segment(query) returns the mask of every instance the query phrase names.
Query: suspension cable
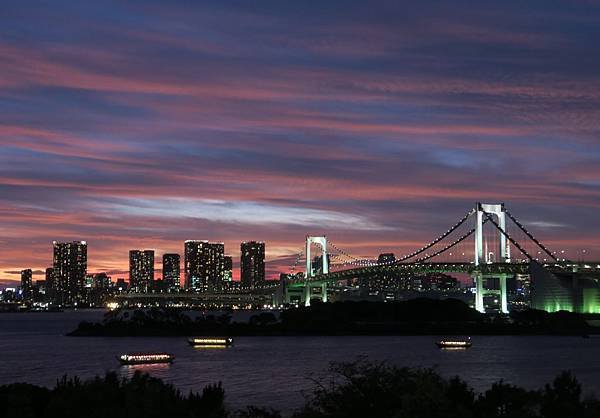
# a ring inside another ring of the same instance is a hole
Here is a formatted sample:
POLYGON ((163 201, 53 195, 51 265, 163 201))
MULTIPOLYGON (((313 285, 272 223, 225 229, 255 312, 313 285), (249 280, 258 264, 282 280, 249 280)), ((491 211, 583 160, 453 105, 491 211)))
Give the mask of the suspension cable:
POLYGON ((328 244, 330 246, 334 249, 336 250, 342 255, 354 261, 352 262, 347 263, 349 264, 367 266, 374 264, 371 260, 367 259, 361 259, 350 254, 346 251, 340 248, 333 243, 334 242, 329 241, 328 244))
MULTIPOLYGON (((420 258, 413 262, 414 263, 419 263, 426 260, 430 259, 439 255, 459 244, 459 243, 463 241, 475 232, 476 228, 472 228, 472 229, 450 244, 430 255, 424 255, 426 256, 420 258)), ((487 221, 487 220, 483 222, 484 225, 487 221)))
POLYGON ((505 212, 509 217, 527 236, 536 244, 547 254, 553 259, 558 262, 559 262, 558 258, 553 255, 547 248, 528 231, 508 210, 505 210, 505 212))
POLYGON ((361 259, 350 254, 346 251, 340 248, 333 243, 333 242, 329 241, 328 244, 330 246, 334 249, 338 251, 341 255, 345 256, 360 264, 371 264, 370 260, 366 259, 361 259))
POLYGON ((486 217, 505 237, 531 261, 534 261, 533 257, 525 250, 507 233, 503 230, 493 218, 490 213, 486 212, 487 211, 482 211, 483 213, 486 217))
POLYGON ((465 222, 475 211, 474 209, 466 214, 461 220, 449 229, 444 233, 428 244, 415 251, 414 252, 401 257, 392 262, 385 263, 379 264, 382 265, 389 264, 400 263, 422 253, 430 248, 445 238, 453 232, 465 222))
POLYGON ((427 250, 448 236, 463 224, 475 211, 474 209, 469 211, 466 215, 444 233, 428 244, 413 252, 391 261, 382 263, 374 262, 371 260, 360 259, 351 255, 338 247, 330 241, 328 244, 342 254, 355 261, 348 264, 363 266, 367 266, 380 265, 378 266, 390 265, 403 262, 420 254, 427 250))
POLYGON ((291 267, 290 270, 290 274, 294 274, 295 270, 301 259, 304 253, 304 247, 297 256, 295 261, 291 267))

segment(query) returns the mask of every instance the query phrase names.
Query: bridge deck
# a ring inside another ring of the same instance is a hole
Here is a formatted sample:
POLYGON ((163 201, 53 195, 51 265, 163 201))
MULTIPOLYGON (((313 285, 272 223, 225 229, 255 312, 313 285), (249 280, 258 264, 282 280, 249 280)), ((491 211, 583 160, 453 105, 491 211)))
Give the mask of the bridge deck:
MULTIPOLYGON (((528 274, 530 263, 499 263, 481 264, 477 266, 473 263, 397 263, 395 264, 370 266, 344 270, 317 275, 308 279, 311 282, 321 283, 326 282, 333 282, 358 278, 365 278, 385 274, 400 274, 411 273, 416 274, 439 273, 461 273, 470 275, 476 273, 485 275, 506 274, 512 275, 517 274, 528 274)), ((543 264, 544 268, 556 272, 582 273, 589 274, 600 274, 600 262, 588 262, 586 263, 565 263, 543 264)), ((299 278, 287 279, 286 285, 293 287, 300 287, 305 285, 306 279, 299 278)))

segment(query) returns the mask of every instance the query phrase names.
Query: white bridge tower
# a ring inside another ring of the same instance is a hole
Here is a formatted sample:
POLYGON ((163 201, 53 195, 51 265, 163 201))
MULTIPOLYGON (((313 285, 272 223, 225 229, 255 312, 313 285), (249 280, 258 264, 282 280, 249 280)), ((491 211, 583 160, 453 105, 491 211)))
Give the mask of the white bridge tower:
MULTIPOLYGON (((504 204, 487 204, 477 203, 476 208, 475 244, 474 261, 475 267, 484 264, 490 264, 494 262, 506 263, 510 263, 510 246, 505 235, 506 231, 506 217, 504 204), (498 250, 499 258, 492 260, 489 253, 484 249, 483 236, 483 229, 484 221, 496 216, 498 226, 500 230, 495 229, 499 235, 499 246, 498 250)), ((492 292, 485 290, 483 285, 484 279, 482 273, 475 273, 476 294, 475 297, 475 308, 480 312, 485 312, 483 300, 484 294, 492 292)), ((498 276, 500 287, 500 309, 502 313, 508 313, 507 294, 506 280, 508 275, 500 274, 493 277, 498 276)))
POLYGON ((306 259, 306 272, 305 276, 307 280, 305 288, 304 298, 305 306, 309 306, 311 298, 315 296, 319 297, 323 302, 327 302, 327 282, 315 283, 308 282, 308 279, 316 276, 312 263, 311 248, 312 244, 316 244, 320 246, 322 251, 322 265, 321 274, 329 274, 329 264, 327 248, 327 240, 326 236, 306 236, 306 247, 305 251, 306 259))
POLYGON ((315 275, 312 265, 311 246, 313 244, 317 244, 321 247, 322 251, 322 274, 327 274, 329 271, 328 257, 327 250, 327 240, 326 236, 306 236, 306 247, 305 251, 306 257, 306 278, 314 277, 315 275))

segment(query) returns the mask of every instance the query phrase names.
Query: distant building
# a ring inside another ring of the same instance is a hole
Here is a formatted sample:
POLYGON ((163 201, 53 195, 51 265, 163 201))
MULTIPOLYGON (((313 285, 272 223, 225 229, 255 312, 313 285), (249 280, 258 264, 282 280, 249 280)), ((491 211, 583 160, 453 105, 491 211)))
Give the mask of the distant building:
POLYGON ((87 274, 85 278, 84 284, 84 288, 89 289, 90 289, 94 287, 94 274, 87 274))
POLYGON ((4 289, 4 291, 0 291, 1 292, 2 292, 2 300, 5 302, 12 302, 15 300, 16 296, 16 289, 14 288, 8 288, 8 287, 4 289))
POLYGON ((216 287, 220 287, 223 282, 224 276, 224 243, 211 243, 207 241, 191 240, 186 240, 184 246, 185 252, 184 256, 186 288, 195 291, 205 291, 216 287))
POLYGON ((223 281, 226 282, 231 282, 233 279, 233 260, 231 256, 224 256, 224 266, 223 281))
POLYGON ((33 283, 32 276, 32 269, 26 269, 21 271, 21 295, 23 299, 30 299, 32 296, 33 283))
POLYGON ((46 298, 46 280, 36 280, 34 285, 33 288, 33 298, 34 302, 44 302, 46 298))
POLYGON ((151 291, 154 280, 154 250, 130 250, 129 255, 129 263, 130 285, 131 290, 135 292, 147 292, 151 291))
POLYGON ((56 287, 55 282, 54 271, 53 267, 48 267, 45 271, 45 301, 52 303, 56 300, 56 291, 55 293, 56 287))
POLYGON ((128 289, 128 285, 124 278, 118 278, 116 281, 115 286, 115 290, 119 292, 127 291, 128 289))
POLYGON ((94 288, 98 289, 102 289, 106 290, 110 288, 111 282, 111 277, 106 274, 108 273, 102 272, 101 272, 94 275, 94 285, 93 283, 94 288))
MULTIPOLYGON (((379 281, 379 287, 384 290, 402 289, 407 287, 407 278, 401 275, 392 273, 391 271, 384 271, 376 277, 379 281)), ((378 257, 377 263, 381 265, 391 265, 395 263, 396 259, 394 253, 381 253, 378 257)))
MULTIPOLYGON (((396 272, 386 270, 382 270, 377 274, 369 278, 360 278, 358 282, 364 296, 378 292, 393 291, 401 287, 400 275, 396 272)), ((393 264, 396 260, 394 253, 383 253, 378 256, 377 263, 385 265, 393 264)))
POLYGON ((87 243, 84 241, 60 242, 53 241, 53 269, 52 276, 54 280, 53 286, 55 301, 60 304, 72 305, 81 302, 84 297, 84 283, 87 271, 87 243))
POLYGON ((46 288, 49 289, 54 287, 54 271, 53 267, 47 267, 45 271, 46 288))
POLYGON ((180 289, 180 255, 172 253, 172 254, 167 253, 163 255, 163 260, 162 275, 165 286, 169 289, 180 289))
POLYGON ((46 290, 46 280, 42 280, 36 280, 34 286, 34 287, 38 289, 40 293, 44 294, 46 290))
MULTIPOLYGON (((522 310, 529 309, 531 305, 531 280, 529 274, 516 274, 514 281, 514 291, 508 291, 508 295, 509 311, 522 310)), ((507 278, 507 290, 510 282, 507 278)))
POLYGON ((396 260, 394 253, 383 253, 378 256, 377 264, 391 264, 395 262, 396 260))
POLYGON ((106 273, 103 272, 90 275, 86 278, 86 303, 91 307, 99 307, 104 306, 109 293, 111 282, 111 278, 106 273))
POLYGON ((244 287, 251 287, 260 286, 265 281, 265 246, 264 242, 249 241, 241 243, 241 260, 240 264, 241 272, 241 282, 244 287))

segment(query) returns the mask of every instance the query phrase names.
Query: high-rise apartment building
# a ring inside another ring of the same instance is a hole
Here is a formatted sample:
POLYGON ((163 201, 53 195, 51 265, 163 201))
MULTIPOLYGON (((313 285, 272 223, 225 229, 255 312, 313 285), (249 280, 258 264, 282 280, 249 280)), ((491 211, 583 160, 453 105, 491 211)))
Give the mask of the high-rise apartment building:
POLYGON ((191 240, 187 240, 184 245, 185 249, 184 258, 185 270, 186 288, 195 291, 205 291, 211 288, 219 287, 223 281, 224 263, 224 243, 211 243, 207 241, 191 240))
POLYGON ((162 277, 167 289, 180 289, 180 255, 173 253, 171 254, 167 253, 163 254, 163 258, 162 277))
POLYGON ((154 250, 130 250, 129 255, 130 288, 135 292, 148 292, 152 290, 154 279, 154 250))
POLYGON ((244 287, 253 287, 261 285, 265 279, 265 246, 264 242, 249 241, 241 243, 241 261, 240 265, 241 271, 241 282, 244 287))
POLYGON ((87 271, 87 243, 84 241, 62 242, 53 241, 53 270, 52 270, 54 301, 60 304, 71 305, 75 305, 84 299, 84 283, 87 271))

